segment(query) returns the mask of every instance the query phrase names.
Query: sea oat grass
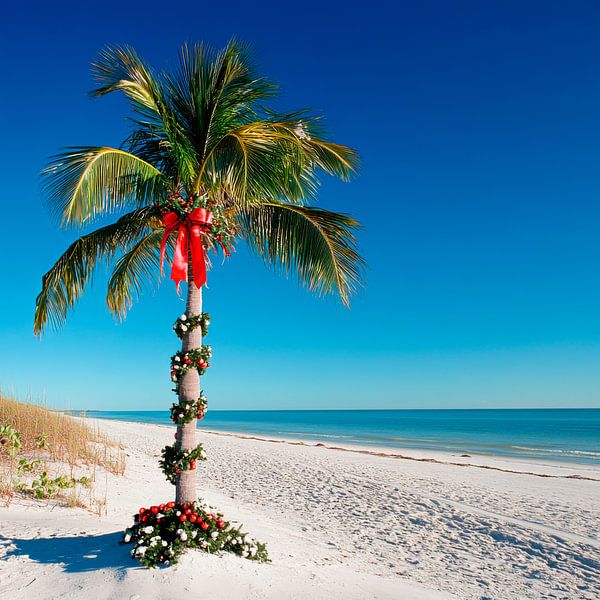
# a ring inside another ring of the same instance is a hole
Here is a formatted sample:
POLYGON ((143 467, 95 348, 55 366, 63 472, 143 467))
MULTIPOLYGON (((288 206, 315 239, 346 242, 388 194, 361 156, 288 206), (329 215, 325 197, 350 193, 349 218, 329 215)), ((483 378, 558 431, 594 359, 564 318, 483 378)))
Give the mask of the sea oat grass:
POLYGON ((24 402, 0 394, 0 427, 7 426, 18 433, 19 446, 17 454, 12 456, 7 450, 8 439, 0 440, 6 442, 0 450, 0 495, 9 498, 17 491, 27 490, 34 495, 39 489, 39 483, 47 479, 50 483, 58 481, 66 486, 65 476, 70 483, 64 489, 72 488, 66 501, 70 505, 84 505, 82 494, 90 497, 86 504, 91 505, 94 501, 93 489, 98 469, 117 475, 123 475, 125 467, 125 451, 95 429, 89 426, 84 420, 72 417, 37 404, 24 402), (35 464, 35 468, 27 467, 35 464))
POLYGON ((72 466, 96 464, 105 468, 112 472, 122 471, 122 452, 107 437, 92 429, 82 420, 71 417, 37 404, 21 402, 5 396, 0 395, 0 424, 7 423, 19 432, 23 453, 34 455, 44 451, 51 460, 65 462, 72 466), (45 439, 44 447, 40 448, 39 439, 45 439))

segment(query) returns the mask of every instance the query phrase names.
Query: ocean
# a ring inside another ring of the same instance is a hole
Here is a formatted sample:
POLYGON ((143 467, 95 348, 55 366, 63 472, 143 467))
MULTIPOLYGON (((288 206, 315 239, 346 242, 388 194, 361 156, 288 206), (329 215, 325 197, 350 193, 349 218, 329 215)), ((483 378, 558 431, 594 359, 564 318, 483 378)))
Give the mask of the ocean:
MULTIPOLYGON (((357 410, 209 411, 200 424, 202 428, 278 437, 298 438, 329 443, 346 443, 394 448, 414 448, 484 455, 495 455, 522 458, 600 464, 600 409, 468 409, 464 410, 357 410)), ((172 424, 167 411, 84 411, 87 416, 101 418, 148 423, 172 424)))

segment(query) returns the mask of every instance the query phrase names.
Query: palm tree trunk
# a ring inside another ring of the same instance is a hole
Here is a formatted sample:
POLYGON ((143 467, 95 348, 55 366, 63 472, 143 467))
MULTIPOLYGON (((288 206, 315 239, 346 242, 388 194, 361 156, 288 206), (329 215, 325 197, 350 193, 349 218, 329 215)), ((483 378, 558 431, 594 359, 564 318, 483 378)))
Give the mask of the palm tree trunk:
MULTIPOLYGON (((185 503, 197 500, 196 487, 196 470, 183 471, 178 475, 176 483, 176 502, 185 503)), ((200 378, 197 369, 189 369, 181 378, 179 388, 179 402, 196 402, 200 395, 200 378)), ((186 314, 188 318, 202 313, 202 288, 197 288, 193 282, 193 277, 190 259, 189 263, 187 293, 186 314)), ((196 430, 197 420, 195 419, 189 423, 177 426, 177 444, 181 451, 196 448, 196 430)), ((202 347, 202 332, 200 326, 189 330, 182 340, 182 351, 186 352, 202 347)))

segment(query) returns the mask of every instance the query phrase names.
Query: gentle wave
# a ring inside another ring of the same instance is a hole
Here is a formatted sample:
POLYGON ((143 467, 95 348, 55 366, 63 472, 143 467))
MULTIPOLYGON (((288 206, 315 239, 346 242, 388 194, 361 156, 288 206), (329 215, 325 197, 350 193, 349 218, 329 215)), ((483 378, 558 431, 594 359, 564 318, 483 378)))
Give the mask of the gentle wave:
POLYGON ((596 457, 600 457, 600 452, 577 450, 560 449, 540 448, 535 448, 519 446, 512 446, 510 447, 519 450, 523 450, 535 452, 541 452, 555 454, 562 454, 582 456, 596 457))
MULTIPOLYGON (((472 410, 382 410, 230 411, 209 411, 201 427, 210 430, 230 431, 255 435, 285 437, 401 449, 406 448, 437 450, 452 453, 490 455, 593 464, 600 464, 600 452, 592 449, 600 447, 600 409, 532 409, 472 410)), ((168 411, 88 411, 89 416, 140 422, 170 424, 168 411)))
POLYGON ((288 434, 307 436, 315 437, 319 437, 325 435, 329 438, 336 439, 346 439, 354 436, 348 435, 341 435, 322 434, 311 432, 302 431, 284 430, 279 430, 274 433, 285 435, 290 435, 288 434))

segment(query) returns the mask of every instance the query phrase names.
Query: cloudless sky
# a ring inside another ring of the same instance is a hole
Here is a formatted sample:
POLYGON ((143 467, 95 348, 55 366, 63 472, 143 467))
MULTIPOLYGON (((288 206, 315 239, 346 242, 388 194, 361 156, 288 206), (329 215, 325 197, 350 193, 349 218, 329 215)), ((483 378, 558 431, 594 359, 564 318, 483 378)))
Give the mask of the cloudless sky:
POLYGON ((213 409, 600 406, 600 5, 596 2, 467 1, 373 2, 132 2, 107 0, 101 3, 12 3, 3 7, 0 28, 2 139, 0 146, 2 251, 0 255, 0 382, 4 389, 61 407, 111 409, 161 409, 170 406, 169 358, 179 344, 170 327, 185 305, 170 282, 151 287, 121 325, 105 310, 105 276, 102 271, 61 330, 34 339, 32 329, 34 304, 42 276, 76 236, 52 225, 40 194, 39 173, 48 156, 69 145, 119 145, 127 131, 127 104, 118 96, 92 100, 86 95, 92 85, 89 64, 105 44, 130 44, 158 68, 174 64, 181 42, 201 40, 220 47, 232 36, 252 44, 259 71, 281 85, 280 109, 310 108, 324 115, 332 139, 359 149, 361 172, 350 184, 324 179, 319 198, 321 206, 352 213, 365 225, 358 238, 369 267, 365 285, 347 311, 337 300, 316 298, 292 281, 275 275, 241 247, 231 260, 211 270, 204 303, 212 318, 213 365, 202 383, 213 409))

